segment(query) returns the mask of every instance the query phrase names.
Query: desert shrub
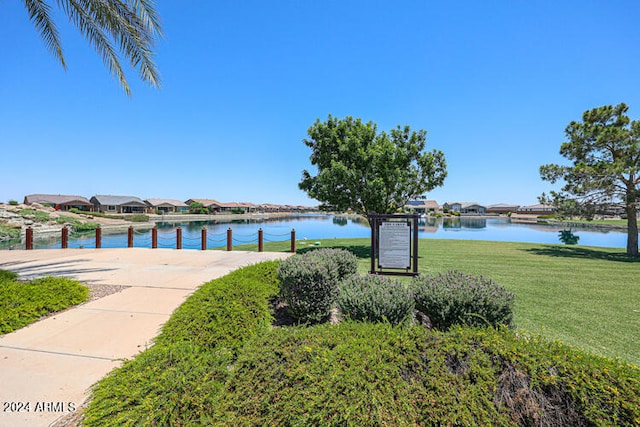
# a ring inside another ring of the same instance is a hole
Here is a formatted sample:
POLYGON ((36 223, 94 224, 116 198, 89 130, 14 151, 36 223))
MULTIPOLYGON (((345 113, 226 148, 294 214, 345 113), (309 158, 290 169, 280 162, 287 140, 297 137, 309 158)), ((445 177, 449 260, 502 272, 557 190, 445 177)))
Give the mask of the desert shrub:
POLYGON ((503 324, 511 327, 513 316, 513 303, 516 296, 491 280, 482 276, 473 276, 455 270, 442 274, 421 276, 413 279, 412 286, 415 297, 416 309, 428 317, 433 327, 440 329, 446 329, 455 324, 465 324, 473 326, 496 325, 503 324))
POLYGON ((414 307, 414 302, 411 290, 404 284, 399 281, 384 277, 373 275, 359 276, 353 275, 340 283, 337 301, 337 305, 342 314, 350 319, 374 322, 388 321, 392 324, 397 324, 412 316, 414 307))
POLYGON ((301 322, 319 322, 329 319, 330 311, 337 295, 338 278, 337 267, 323 260, 317 255, 306 255, 296 255, 281 262, 277 271, 280 282, 280 290, 281 296, 287 305, 287 310, 292 317, 301 322))
POLYGON ((96 230, 99 226, 99 224, 95 222, 86 222, 82 223, 78 223, 73 225, 73 230, 76 232, 92 231, 96 230))
POLYGON ((135 214, 125 218, 131 222, 148 222, 149 220, 149 216, 144 214, 135 214))
POLYGON ((15 200, 10 200, 9 199, 8 204, 12 206, 17 206, 19 203, 15 200))
POLYGON ((358 265, 358 259, 353 253, 345 249, 329 248, 324 248, 322 249, 316 249, 310 252, 306 252, 303 256, 314 258, 329 265, 330 268, 335 268, 338 276, 338 280, 342 280, 354 274, 356 274, 358 265))
POLYGON ((49 213, 44 211, 40 211, 35 209, 28 208, 26 209, 21 209, 18 213, 22 216, 26 218, 31 218, 37 222, 47 222, 51 219, 49 213))
POLYGON ((5 240, 9 240, 18 239, 20 236, 20 227, 16 228, 0 223, 0 241, 5 240))

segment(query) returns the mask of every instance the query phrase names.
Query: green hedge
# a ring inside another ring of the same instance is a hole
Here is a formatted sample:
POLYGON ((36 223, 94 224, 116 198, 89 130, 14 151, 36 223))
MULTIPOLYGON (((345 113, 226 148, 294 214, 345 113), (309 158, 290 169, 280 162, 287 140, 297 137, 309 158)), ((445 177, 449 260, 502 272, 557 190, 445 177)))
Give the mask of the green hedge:
POLYGON ((61 310, 86 301, 88 297, 88 288, 74 280, 49 276, 26 282, 18 282, 16 273, 0 270, 0 334, 5 334, 23 327, 37 320, 44 315, 61 310))
POLYGON ((430 331, 422 326, 394 327, 389 324, 345 322, 337 326, 320 325, 309 328, 276 328, 254 340, 245 347, 219 400, 221 404, 216 420, 221 425, 424 426, 449 425, 484 425, 499 426, 522 425, 589 425, 632 426, 640 424, 640 372, 638 368, 573 350, 564 345, 521 336, 508 329, 454 327, 446 332, 430 331))
POLYGON ((217 405, 217 397, 232 372, 232 366, 239 350, 246 340, 266 330, 272 322, 269 300, 279 292, 276 274, 277 262, 273 261, 249 266, 203 285, 179 307, 165 324, 152 347, 113 371, 93 387, 90 405, 85 412, 85 424, 100 426, 145 425, 205 425, 217 405))
POLYGON ((85 424, 94 426, 149 425, 394 425, 614 425, 631 426, 640 424, 640 370, 634 366, 586 354, 556 342, 549 342, 508 329, 452 327, 445 333, 415 325, 392 326, 388 323, 344 322, 335 326, 324 324, 311 327, 270 327, 269 300, 277 295, 276 261, 248 267, 203 285, 173 314, 152 347, 103 378, 92 390, 92 399, 85 413, 85 424))

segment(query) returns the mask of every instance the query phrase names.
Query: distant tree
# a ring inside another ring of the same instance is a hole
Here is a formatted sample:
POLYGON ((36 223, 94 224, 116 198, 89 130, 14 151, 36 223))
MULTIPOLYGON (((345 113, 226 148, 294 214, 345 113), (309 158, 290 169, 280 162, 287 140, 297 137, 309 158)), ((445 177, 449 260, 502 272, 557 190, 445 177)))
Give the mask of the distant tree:
POLYGON ((299 187, 311 197, 321 202, 321 208, 327 210, 345 211, 350 209, 357 213, 367 215, 374 212, 381 214, 393 213, 402 208, 409 199, 421 196, 434 188, 442 185, 447 174, 444 154, 437 149, 425 153, 426 130, 411 131, 409 126, 394 128, 389 133, 377 131, 377 126, 371 122, 364 124, 361 120, 350 117, 340 119, 330 116, 324 123, 318 119, 308 130, 309 138, 302 141, 313 150, 309 160, 317 169, 317 175, 313 176, 305 169, 299 187))
POLYGON ((205 214, 209 213, 208 209, 204 207, 203 203, 197 202, 193 202, 189 205, 189 209, 190 213, 197 214, 205 214))
MULTIPOLYGON (((160 87, 159 73, 152 58, 154 45, 156 36, 161 36, 160 21, 155 9, 153 0, 56 0, 57 7, 63 12, 95 49, 113 76, 117 79, 129 96, 131 91, 119 60, 118 53, 122 53, 134 68, 138 68, 140 78, 155 87, 160 87)), ((29 14, 31 20, 38 30, 45 44, 66 70, 66 64, 57 27, 52 18, 52 7, 47 0, 22 0, 29 14)))
POLYGON ((541 166, 540 171, 542 179, 554 183, 561 179, 566 183, 560 192, 551 192, 551 197, 543 196, 558 206, 571 208, 575 212, 594 212, 602 207, 623 206, 627 216, 627 255, 638 257, 638 234, 637 213, 640 196, 640 122, 630 120, 626 114, 628 106, 622 103, 615 106, 604 106, 584 112, 582 122, 572 121, 567 127, 565 132, 569 140, 561 145, 560 153, 573 163, 569 166, 550 164, 541 166))

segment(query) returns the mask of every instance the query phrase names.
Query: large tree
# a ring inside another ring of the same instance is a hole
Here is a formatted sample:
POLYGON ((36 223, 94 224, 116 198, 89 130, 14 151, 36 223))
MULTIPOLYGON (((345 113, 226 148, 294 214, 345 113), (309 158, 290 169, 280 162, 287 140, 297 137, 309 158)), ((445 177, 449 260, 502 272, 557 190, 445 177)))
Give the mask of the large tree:
POLYGON ((565 184, 561 192, 551 192, 553 201, 560 206, 573 205, 589 212, 604 206, 622 206, 626 212, 628 233, 627 242, 627 255, 638 257, 638 235, 637 212, 640 199, 640 121, 631 121, 627 114, 628 106, 622 103, 615 106, 604 106, 584 112, 581 122, 572 121, 565 130, 568 140, 561 145, 560 154, 572 162, 570 166, 552 164, 540 166, 541 179, 554 183, 559 180, 564 180, 565 184))
POLYGON ((350 210, 365 215, 375 212, 381 214, 393 213, 404 206, 409 199, 419 197, 434 188, 442 185, 447 174, 444 154, 438 150, 425 152, 426 130, 411 131, 409 126, 394 128, 389 133, 377 131, 377 126, 371 122, 366 123, 351 117, 340 119, 330 116, 324 123, 318 119, 308 130, 308 138, 303 141, 312 151, 310 161, 317 169, 317 176, 304 169, 299 187, 311 197, 323 203, 323 208, 340 211, 350 210))
MULTIPOLYGON (((156 37, 161 35, 160 23, 153 0, 57 0, 55 3, 95 49, 107 67, 124 89, 129 96, 131 91, 117 54, 123 54, 132 67, 138 69, 140 78, 155 87, 160 87, 159 73, 153 60, 153 49, 156 37)), ((57 26, 52 18, 53 8, 46 0, 22 0, 29 14, 31 20, 38 30, 46 45, 62 66, 66 69, 66 63, 57 26)))

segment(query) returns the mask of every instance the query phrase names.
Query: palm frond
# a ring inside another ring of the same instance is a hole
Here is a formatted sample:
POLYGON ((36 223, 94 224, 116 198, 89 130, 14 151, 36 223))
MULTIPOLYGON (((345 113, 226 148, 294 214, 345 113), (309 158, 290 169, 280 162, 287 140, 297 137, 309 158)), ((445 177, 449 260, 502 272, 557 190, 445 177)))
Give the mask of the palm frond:
MULTIPOLYGON (((118 52, 127 58, 131 66, 138 69, 139 78, 155 87, 160 87, 160 76, 153 59, 155 38, 161 36, 160 21, 153 4, 153 0, 57 0, 57 4, 100 56, 112 75, 117 79, 129 96, 131 91, 119 60, 118 52)), ((45 0, 23 0, 32 20, 41 33, 46 43, 66 68, 57 31, 50 15, 51 8, 45 0)))
POLYGON ((85 1, 67 0, 60 0, 59 2, 70 20, 93 46, 111 73, 119 82, 128 95, 132 94, 125 75, 119 62, 117 54, 114 48, 99 22, 95 19, 90 10, 85 9, 85 1))
POLYGON ((29 14, 30 19, 39 31, 41 36, 47 47, 52 53, 56 59, 58 59, 62 66, 66 69, 66 65, 60 41, 60 37, 55 24, 50 15, 51 8, 45 1, 39 0, 22 0, 29 14))

